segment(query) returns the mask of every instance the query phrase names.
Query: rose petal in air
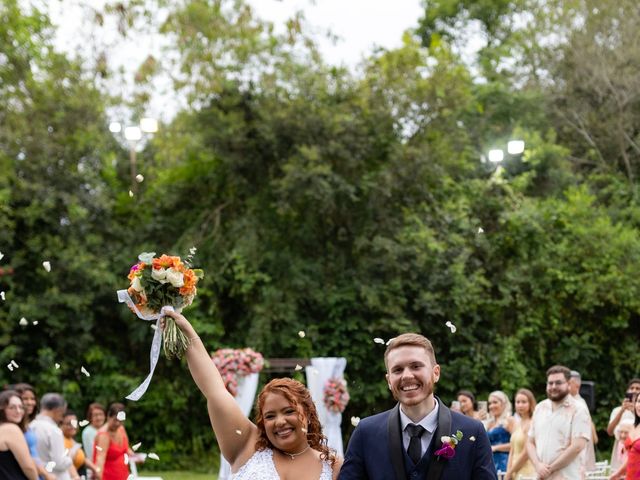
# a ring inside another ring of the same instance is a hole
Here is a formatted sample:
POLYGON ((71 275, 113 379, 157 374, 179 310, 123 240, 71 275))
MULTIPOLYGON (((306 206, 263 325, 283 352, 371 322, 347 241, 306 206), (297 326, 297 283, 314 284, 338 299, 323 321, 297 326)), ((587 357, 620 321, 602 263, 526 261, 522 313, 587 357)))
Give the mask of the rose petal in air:
POLYGON ((82 366, 81 369, 81 374, 82 372, 85 376, 90 377, 90 373, 88 372, 84 366, 82 366))
POLYGON ((42 264, 44 268, 47 272, 50 272, 51 270, 51 265, 49 261, 44 261, 42 264))
POLYGON ((59 363, 55 363, 54 365, 56 369, 59 369, 60 368, 60 364, 59 363))
POLYGON ((26 318, 24 317, 22 317, 19 322, 19 325, 23 326, 27 326, 28 324, 28 322, 26 318))
POLYGON ((103 451, 103 448, 99 446, 95 445, 97 446, 95 446, 96 450, 101 451, 103 451))
POLYGON ((125 421, 126 419, 126 413, 123 411, 119 411, 121 412, 118 412, 116 417, 118 421, 125 421))
POLYGON ((1 251, 0 254, 0 261, 4 256, 4 255, 1 251))
POLYGON ((481 227, 479 227, 477 233, 480 234, 484 233, 484 229, 481 227))
POLYGON ((81 427, 84 427, 90 423, 89 421, 85 419, 86 420, 82 420, 77 424, 81 427))
POLYGON ((37 326, 39 322, 36 320, 37 321, 33 321, 32 324, 32 325, 37 326))
POLYGON ((447 321, 445 325, 451 330, 451 333, 455 333, 457 331, 457 327, 452 323, 453 322, 447 321))
POLYGON ((239 430, 235 430, 235 433, 238 435, 242 435, 242 434, 241 430, 237 429, 239 430))
POLYGON ((159 458, 157 454, 152 452, 147 455, 147 459, 148 458, 155 460, 159 460, 159 458))
POLYGON ((305 331, 302 330, 298 332, 298 336, 301 338, 305 338, 306 334, 305 331))
POLYGON ((139 442, 137 443, 132 446, 132 450, 135 451, 136 451, 140 448, 141 444, 141 442, 139 442))
POLYGON ((141 174, 137 174, 135 178, 138 183, 142 183, 144 180, 144 176, 141 174))
POLYGON ((15 370, 14 369, 13 365, 10 362, 7 366, 7 368, 11 371, 15 370))
POLYGON ((295 367, 295 371, 299 371, 303 369, 304 368, 300 365, 298 363, 295 367))
POLYGON ((134 194, 130 189, 128 193, 130 195, 128 196, 132 198, 134 195, 134 194))
POLYGON ((375 343, 384 345, 385 343, 385 341, 381 338, 377 337, 372 340, 375 342, 375 343))
POLYGON ((19 368, 19 366, 16 361, 12 359, 11 362, 11 363, 15 368, 19 368))
POLYGON ((357 427, 360 421, 360 418, 356 416, 352 416, 351 419, 351 424, 355 427, 357 427))
POLYGON ((5 293, 6 292, 2 291, 0 293, 0 297, 4 302, 5 300, 5 293))
POLYGON ((73 419, 70 421, 71 425, 71 426, 75 427, 73 428, 78 428, 78 423, 77 419, 73 419))
POLYGON ((469 436, 469 440, 473 442, 475 442, 476 439, 475 436, 471 436, 470 438, 469 436))

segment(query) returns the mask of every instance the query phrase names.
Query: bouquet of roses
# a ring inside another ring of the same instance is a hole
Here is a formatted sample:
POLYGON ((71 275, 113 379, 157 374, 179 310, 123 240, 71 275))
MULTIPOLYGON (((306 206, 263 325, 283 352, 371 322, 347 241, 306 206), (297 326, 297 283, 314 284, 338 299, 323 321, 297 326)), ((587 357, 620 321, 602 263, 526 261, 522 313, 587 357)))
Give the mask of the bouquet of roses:
POLYGON ((234 397, 238 394, 238 376, 244 376, 253 373, 257 373, 261 371, 264 365, 263 355, 250 348, 238 349, 224 348, 216 351, 212 356, 213 361, 220 373, 227 389, 234 397))
MULTIPOLYGON (((164 306, 170 306, 179 311, 192 303, 196 293, 196 284, 204 275, 202 270, 190 268, 189 264, 177 256, 169 256, 164 254, 157 259, 154 252, 149 253, 145 252, 138 255, 139 262, 131 267, 128 277, 130 285, 127 291, 135 306, 143 315, 158 314, 164 306)), ((189 345, 189 340, 170 317, 165 317, 165 326, 163 338, 163 348, 167 358, 181 357, 189 345)), ((192 249, 189 259, 196 250, 192 249)))
POLYGON ((347 389, 347 385, 345 380, 341 378, 331 378, 325 383, 324 390, 324 403, 326 408, 330 411, 337 413, 342 413, 345 409, 349 401, 350 397, 347 389))

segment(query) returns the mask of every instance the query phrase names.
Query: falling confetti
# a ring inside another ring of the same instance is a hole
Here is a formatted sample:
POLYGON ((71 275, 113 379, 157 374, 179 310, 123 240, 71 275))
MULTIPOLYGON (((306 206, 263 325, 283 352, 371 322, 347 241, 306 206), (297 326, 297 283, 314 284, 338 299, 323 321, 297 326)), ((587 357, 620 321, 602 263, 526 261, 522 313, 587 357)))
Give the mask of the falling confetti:
POLYGON ((123 411, 119 411, 121 412, 118 412, 116 417, 118 421, 125 421, 126 419, 126 413, 123 411))
POLYGON ((351 424, 355 427, 357 427, 360 421, 360 418, 356 416, 352 416, 351 419, 351 424))
POLYGON ((132 450, 135 452, 136 451, 140 448, 141 444, 141 442, 139 442, 137 443, 132 446, 132 450))
POLYGON ((151 329, 155 330, 157 329, 157 325, 155 324, 151 324, 150 327, 151 325, 151 329))
POLYGON ((85 376, 90 377, 90 373, 88 372, 84 366, 82 366, 81 369, 81 374, 82 372, 85 376))
POLYGON ((10 362, 7 366, 7 368, 11 371, 15 370, 14 369, 13 365, 10 362))
POLYGON ((142 183, 144 180, 144 176, 141 174, 137 174, 135 178, 138 183, 142 183))
POLYGON ((455 333, 457 331, 457 327, 452 323, 453 322, 447 321, 445 325, 451 330, 451 333, 455 333))
POLYGON ((481 227, 479 227, 477 233, 480 234, 484 233, 484 229, 481 227))
POLYGON ((469 436, 469 440, 473 442, 475 442, 476 439, 475 436, 471 436, 470 438, 469 436))
POLYGON ((194 246, 195 247, 190 248, 189 252, 191 255, 195 255, 195 254, 197 250, 198 249, 194 246))
POLYGON ((44 261, 42 264, 44 268, 47 272, 50 272, 51 270, 51 265, 49 261, 44 261))
POLYGON ((385 343, 385 341, 381 338, 377 337, 373 339, 374 343, 380 344, 384 345, 385 343))
POLYGON ((147 459, 148 458, 155 460, 159 460, 159 458, 157 454, 152 452, 147 455, 147 459))
POLYGON ((33 320, 32 325, 37 326, 39 322, 38 321, 34 321, 33 320))
POLYGON ((78 428, 78 423, 77 419, 72 419, 70 422, 72 427, 74 428, 78 428))
POLYGON ((0 261, 4 256, 4 255, 1 251, 0 254, 0 261))
POLYGON ((134 195, 134 194, 130 189, 129 192, 129 197, 131 197, 131 199, 134 195))
POLYGON ((19 369, 19 366, 16 361, 12 359, 11 362, 10 362, 13 367, 17 369, 18 367, 19 369))
POLYGON ((95 446, 96 450, 101 451, 103 451, 103 448, 99 446, 95 445, 97 446, 95 446))
POLYGON ((45 467, 45 470, 50 473, 53 472, 54 469, 56 465, 56 463, 52 461, 51 461, 47 463, 45 467))
POLYGON ((306 334, 305 331, 302 330, 298 332, 298 336, 301 338, 305 338, 306 334))
POLYGON ((54 365, 56 369, 60 369, 60 365, 59 363, 55 363, 54 365))
POLYGON ((299 371, 303 369, 304 368, 300 365, 298 363, 295 367, 295 371, 299 371))
POLYGON ((24 317, 22 317, 19 322, 19 325, 22 326, 27 326, 28 324, 28 322, 26 318, 24 317))
POLYGON ((4 302, 5 300, 5 293, 6 292, 2 291, 0 293, 0 297, 4 302))
POLYGON ((80 427, 84 427, 90 423, 89 421, 85 419, 85 420, 80 421, 78 424, 80 427))

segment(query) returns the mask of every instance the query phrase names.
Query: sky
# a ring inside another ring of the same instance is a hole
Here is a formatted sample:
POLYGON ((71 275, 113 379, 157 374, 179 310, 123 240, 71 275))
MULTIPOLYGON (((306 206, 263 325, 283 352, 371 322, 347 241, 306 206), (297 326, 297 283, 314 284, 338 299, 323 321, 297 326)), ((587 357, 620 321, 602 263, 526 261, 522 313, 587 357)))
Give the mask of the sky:
MULTIPOLYGON (((298 11, 302 11, 326 61, 331 64, 344 65, 355 71, 359 62, 379 46, 389 49, 401 46, 403 31, 416 27, 423 12, 422 0, 248 0, 259 18, 273 22, 277 32, 284 31, 284 22, 298 11), (328 31, 339 38, 335 42, 329 39, 328 31)), ((59 49, 70 52, 86 52, 87 47, 82 41, 92 34, 91 10, 82 6, 87 4, 99 9, 106 0, 58 0, 47 2, 52 21, 57 27, 56 44, 59 49)), ((159 40, 152 38, 138 38, 134 45, 123 46, 115 30, 100 41, 113 44, 109 59, 111 63, 129 72, 134 72, 149 54, 159 55, 159 40)), ((177 110, 178 106, 167 109, 167 99, 151 104, 149 115, 167 121, 172 109, 177 110)), ((132 75, 127 75, 131 80, 131 84, 113 85, 112 89, 120 89, 124 92, 132 88, 132 75)), ((170 91, 168 83, 165 88, 170 91)))

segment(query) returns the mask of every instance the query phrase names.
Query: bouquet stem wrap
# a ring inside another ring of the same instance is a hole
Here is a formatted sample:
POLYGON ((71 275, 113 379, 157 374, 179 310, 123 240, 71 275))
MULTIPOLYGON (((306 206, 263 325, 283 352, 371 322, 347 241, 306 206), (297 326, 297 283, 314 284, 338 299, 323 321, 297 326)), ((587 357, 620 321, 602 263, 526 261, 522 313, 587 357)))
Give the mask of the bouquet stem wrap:
MULTIPOLYGON (((126 303, 139 318, 146 321, 156 321, 156 326, 150 352, 150 372, 144 381, 133 391, 125 399, 135 401, 141 398, 148 388, 150 383, 159 358, 162 342, 162 332, 158 324, 158 320, 164 316, 163 311, 166 309, 174 309, 170 306, 164 306, 160 313, 146 315, 140 312, 131 298, 127 290, 117 290, 118 301, 121 303, 126 303)), ((175 329, 179 331, 174 321, 172 322, 175 329)))

